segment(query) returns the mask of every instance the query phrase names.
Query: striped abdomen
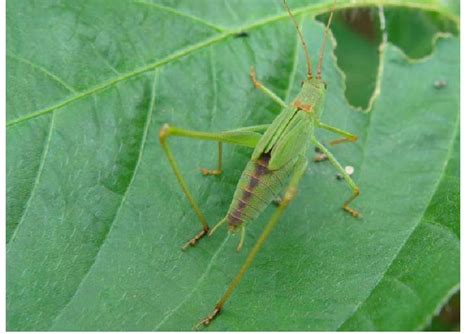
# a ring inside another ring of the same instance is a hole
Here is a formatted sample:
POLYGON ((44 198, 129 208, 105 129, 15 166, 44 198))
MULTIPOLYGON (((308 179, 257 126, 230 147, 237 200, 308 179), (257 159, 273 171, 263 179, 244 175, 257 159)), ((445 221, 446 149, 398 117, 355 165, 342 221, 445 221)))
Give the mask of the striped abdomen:
POLYGON ((270 153, 264 153, 256 160, 250 160, 243 173, 238 184, 231 204, 226 216, 229 225, 235 227, 254 219, 268 206, 270 202, 279 196, 284 186, 285 182, 293 169, 294 163, 290 162, 280 169, 271 171, 268 167, 271 155, 270 153))

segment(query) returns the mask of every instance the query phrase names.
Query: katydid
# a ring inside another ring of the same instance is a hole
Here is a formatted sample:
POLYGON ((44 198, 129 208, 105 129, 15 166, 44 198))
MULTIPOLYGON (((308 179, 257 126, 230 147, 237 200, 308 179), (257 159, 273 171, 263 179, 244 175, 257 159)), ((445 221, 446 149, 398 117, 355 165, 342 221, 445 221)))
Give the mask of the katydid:
POLYGON ((303 81, 301 90, 291 104, 287 105, 274 93, 257 80, 255 71, 251 67, 250 76, 255 87, 261 90, 282 106, 283 110, 271 124, 246 127, 218 133, 193 131, 172 127, 165 123, 160 130, 159 139, 165 153, 179 184, 202 226, 201 231, 183 246, 183 250, 198 243, 204 236, 210 235, 219 227, 227 223, 230 233, 240 233, 240 241, 236 250, 242 249, 247 224, 256 218, 282 191, 283 195, 276 210, 273 214, 233 280, 210 314, 197 325, 208 325, 218 315, 247 270, 274 227, 296 194, 298 185, 308 164, 305 152, 312 144, 331 162, 351 188, 352 194, 344 203, 342 208, 353 216, 358 217, 359 213, 348 205, 359 195, 359 189, 345 170, 334 157, 316 138, 313 132, 314 128, 321 128, 343 136, 330 144, 356 141, 357 137, 350 133, 323 123, 319 120, 324 107, 327 86, 322 77, 322 66, 326 41, 333 14, 331 13, 326 27, 320 49, 316 73, 314 77, 309 52, 300 29, 285 0, 283 0, 284 6, 294 24, 305 54, 307 69, 307 78, 303 81), (171 136, 187 137, 218 142, 218 158, 217 169, 200 169, 204 175, 220 175, 222 171, 222 143, 240 145, 254 148, 253 153, 242 174, 238 183, 231 203, 226 215, 211 230, 201 210, 194 199, 181 173, 166 140, 171 136))

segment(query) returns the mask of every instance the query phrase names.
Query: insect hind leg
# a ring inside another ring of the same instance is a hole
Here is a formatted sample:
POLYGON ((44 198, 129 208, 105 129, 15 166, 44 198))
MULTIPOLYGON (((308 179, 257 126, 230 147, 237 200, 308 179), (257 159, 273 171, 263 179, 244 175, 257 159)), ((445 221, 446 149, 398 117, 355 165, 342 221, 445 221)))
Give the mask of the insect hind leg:
POLYGON ((184 252, 188 247, 194 247, 199 241, 201 239, 205 236, 209 234, 209 228, 210 227, 206 226, 192 238, 184 244, 181 248, 184 252))
POLYGON ((238 285, 245 274, 251 265, 255 257, 258 253, 270 234, 290 203, 296 195, 298 185, 306 169, 307 165, 306 159, 302 155, 297 163, 284 194, 280 206, 275 211, 267 223, 259 237, 247 256, 242 266, 237 274, 210 314, 193 327, 198 330, 201 326, 207 326, 221 313, 225 303, 231 296, 234 290, 238 285))
MULTIPOLYGON (((269 125, 262 125, 236 129, 224 132, 209 132, 195 131, 172 127, 168 124, 164 124, 159 131, 159 140, 166 157, 182 191, 194 212, 202 228, 197 234, 183 245, 182 248, 184 250, 191 246, 195 246, 203 237, 209 234, 210 230, 208 223, 198 204, 192 195, 189 187, 183 176, 175 158, 169 145, 168 139, 173 136, 218 142, 220 148, 222 144, 225 143, 250 147, 254 147, 261 135, 259 133, 267 128, 269 125)), ((218 169, 221 169, 222 161, 222 147, 220 150, 220 156, 218 162, 218 169)))

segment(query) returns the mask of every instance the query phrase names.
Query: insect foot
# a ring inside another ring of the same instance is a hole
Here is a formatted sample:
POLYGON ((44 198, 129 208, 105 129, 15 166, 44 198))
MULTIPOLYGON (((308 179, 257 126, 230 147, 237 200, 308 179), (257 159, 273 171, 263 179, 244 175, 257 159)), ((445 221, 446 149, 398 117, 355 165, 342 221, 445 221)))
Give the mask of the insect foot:
POLYGON ((362 217, 361 216, 361 214, 357 211, 349 207, 349 203, 361 194, 359 188, 355 188, 354 187, 352 196, 344 203, 343 208, 346 212, 350 213, 353 217, 358 218, 362 217))
POLYGON ((217 305, 211 313, 197 324, 198 325, 195 325, 193 329, 198 329, 203 326, 207 326, 218 316, 222 309, 222 307, 218 305, 217 305))
POLYGON ((205 176, 217 176, 222 174, 222 170, 218 169, 214 169, 200 168, 201 173, 205 176))
POLYGON ((336 139, 330 142, 331 147, 332 146, 343 143, 350 142, 356 142, 358 139, 358 137, 353 135, 352 136, 336 139))
POLYGON ((189 246, 194 247, 199 241, 201 239, 210 232, 208 227, 205 227, 195 236, 183 245, 181 248, 184 252, 189 246))
POLYGON ((353 217, 358 218, 362 217, 361 216, 361 214, 357 211, 347 206, 344 206, 343 208, 346 212, 350 213, 353 217))
POLYGON ((257 89, 261 88, 262 84, 258 81, 256 77, 256 73, 254 67, 252 66, 250 70, 250 78, 253 84, 257 89))

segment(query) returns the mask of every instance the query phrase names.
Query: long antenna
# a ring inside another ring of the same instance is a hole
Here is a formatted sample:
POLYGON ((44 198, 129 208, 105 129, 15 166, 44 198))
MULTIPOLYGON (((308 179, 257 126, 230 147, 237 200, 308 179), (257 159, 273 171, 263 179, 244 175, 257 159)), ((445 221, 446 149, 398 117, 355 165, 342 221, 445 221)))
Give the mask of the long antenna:
MULTIPOLYGON (((321 47, 318 59, 317 69, 316 78, 321 80, 322 76, 322 66, 324 54, 324 49, 325 51, 327 37, 329 28, 332 21, 333 15, 333 11, 331 11, 325 30, 321 47)), ((333 7, 334 5, 336 1, 334 1, 333 7)))
POLYGON ((283 3, 292 21, 295 26, 301 42, 305 54, 307 66, 307 75, 308 79, 312 79, 312 66, 310 57, 307 46, 305 42, 302 34, 298 26, 298 24, 291 12, 289 8, 286 0, 282 0, 283 3))

